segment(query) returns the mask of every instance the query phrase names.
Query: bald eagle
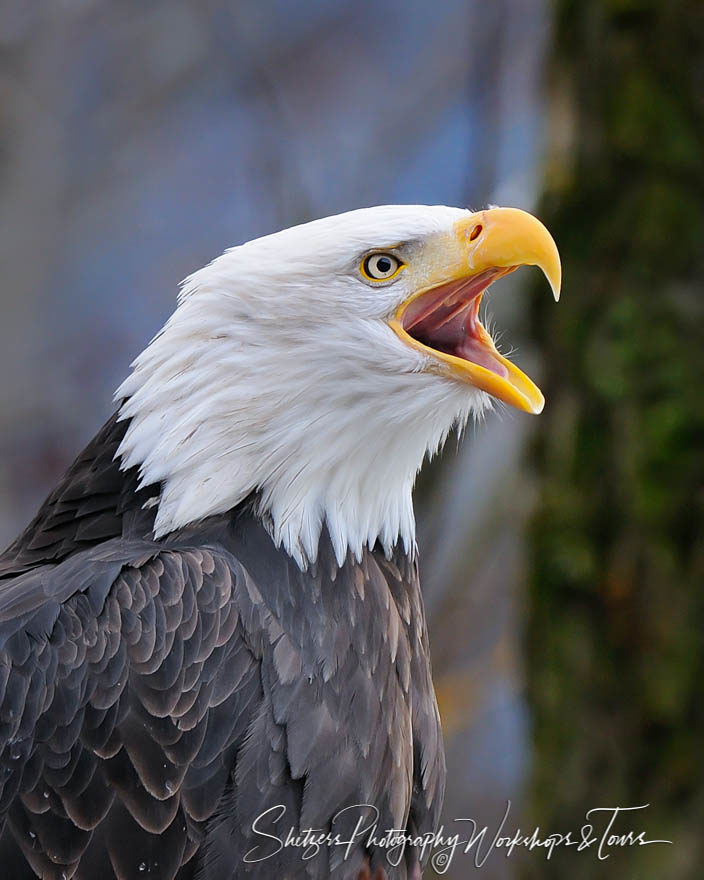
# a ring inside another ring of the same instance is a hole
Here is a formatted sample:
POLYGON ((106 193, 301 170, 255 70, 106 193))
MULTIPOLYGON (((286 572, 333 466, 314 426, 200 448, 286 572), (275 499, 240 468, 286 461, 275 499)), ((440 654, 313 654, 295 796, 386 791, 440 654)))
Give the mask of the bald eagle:
POLYGON ((500 400, 533 414, 542 411, 543 397, 531 380, 499 353, 477 315, 482 294, 492 282, 524 264, 540 266, 558 298, 561 268, 555 243, 539 220, 517 209, 494 208, 476 212, 441 206, 382 206, 322 219, 234 247, 184 281, 176 311, 139 357, 116 394, 116 412, 77 458, 24 532, 0 558, 0 864, 3 879, 288 878, 419 877, 428 854, 417 841, 436 826, 444 790, 445 768, 417 567, 411 487, 424 458, 439 448, 451 429, 500 400), (406 836, 402 859, 391 859, 383 835, 391 828, 406 836))

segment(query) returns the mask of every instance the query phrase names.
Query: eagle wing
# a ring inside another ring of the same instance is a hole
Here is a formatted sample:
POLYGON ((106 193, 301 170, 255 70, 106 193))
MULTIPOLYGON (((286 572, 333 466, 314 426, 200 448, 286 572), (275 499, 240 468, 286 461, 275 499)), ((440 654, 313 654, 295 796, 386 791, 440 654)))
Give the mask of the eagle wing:
POLYGON ((246 734, 252 707, 262 703, 261 664, 251 649, 236 597, 236 584, 247 582, 236 561, 220 550, 200 547, 169 549, 144 541, 112 541, 77 554, 57 566, 44 566, 3 583, 0 592, 0 858, 4 878, 33 876, 26 863, 42 878, 142 877, 147 873, 170 879, 193 856, 226 788, 235 750, 246 734))

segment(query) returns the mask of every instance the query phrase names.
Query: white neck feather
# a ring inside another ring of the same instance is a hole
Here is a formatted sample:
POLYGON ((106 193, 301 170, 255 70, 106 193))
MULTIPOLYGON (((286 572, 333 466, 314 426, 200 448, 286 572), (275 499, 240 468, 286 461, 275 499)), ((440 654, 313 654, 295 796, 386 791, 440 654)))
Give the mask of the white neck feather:
POLYGON ((258 276, 250 244, 230 251, 186 281, 176 313, 133 364, 133 371, 115 394, 123 402, 120 417, 131 421, 118 452, 123 468, 139 467, 142 485, 162 484, 154 530, 157 537, 184 525, 232 508, 256 490, 261 514, 273 537, 302 567, 315 560, 322 527, 326 523, 339 564, 350 550, 359 559, 364 547, 380 542, 388 553, 399 538, 410 552, 416 541, 411 489, 425 454, 438 450, 452 426, 489 405, 487 395, 420 370, 424 359, 400 341, 383 320, 350 308, 348 296, 315 295, 306 284, 297 288, 295 271, 277 280, 265 265, 258 276))

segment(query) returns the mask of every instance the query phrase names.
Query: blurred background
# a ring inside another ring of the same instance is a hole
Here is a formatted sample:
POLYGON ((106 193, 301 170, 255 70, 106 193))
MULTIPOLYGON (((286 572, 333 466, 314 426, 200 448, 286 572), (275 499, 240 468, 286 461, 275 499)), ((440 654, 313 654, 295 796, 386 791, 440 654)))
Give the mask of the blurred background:
POLYGON ((500 284, 487 305, 515 358, 544 388, 548 406, 539 419, 506 410, 492 416, 424 470, 417 490, 423 577, 450 773, 444 818, 472 817, 492 838, 510 800, 506 831, 576 832, 590 807, 651 805, 616 831, 643 830, 674 845, 627 848, 602 862, 590 851, 493 853, 479 870, 470 857, 456 857, 446 876, 695 878, 704 862, 704 65, 704 5, 698 0, 444 0, 435 3, 379 0, 238 3, 233 0, 3 0, 0 17, 0 544, 15 536, 72 458, 112 411, 111 394, 135 356, 173 310, 178 281, 232 244, 315 217, 379 203, 509 204, 538 212, 556 237, 564 262, 564 298, 556 308, 543 281, 527 269, 500 284))

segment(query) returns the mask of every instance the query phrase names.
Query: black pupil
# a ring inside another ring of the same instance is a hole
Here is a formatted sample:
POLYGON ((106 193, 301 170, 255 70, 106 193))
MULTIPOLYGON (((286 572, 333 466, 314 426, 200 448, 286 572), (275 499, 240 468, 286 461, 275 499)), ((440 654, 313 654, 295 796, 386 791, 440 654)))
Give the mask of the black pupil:
POLYGON ((379 274, 385 274, 389 272, 392 268, 392 264, 391 260, 387 257, 379 257, 376 263, 376 267, 379 274))

